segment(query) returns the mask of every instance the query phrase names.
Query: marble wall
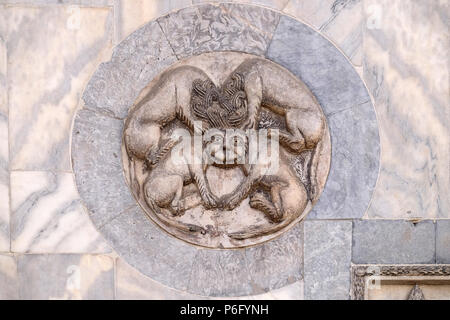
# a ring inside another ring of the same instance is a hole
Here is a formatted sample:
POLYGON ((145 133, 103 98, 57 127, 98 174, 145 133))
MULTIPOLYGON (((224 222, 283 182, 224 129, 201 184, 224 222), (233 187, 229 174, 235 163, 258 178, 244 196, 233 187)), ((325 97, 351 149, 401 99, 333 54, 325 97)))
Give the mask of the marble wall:
MULTIPOLYGON (((73 117, 85 86, 101 62, 109 60, 113 47, 146 22, 177 9, 201 3, 218 1, 188 0, 0 0, 0 299, 109 299, 196 299, 202 297, 166 287, 140 274, 114 253, 91 223, 76 189, 70 161, 70 140, 73 117)), ((363 78, 373 100, 377 116, 381 143, 380 172, 371 202, 362 220, 313 219, 304 224, 304 253, 300 254, 305 275, 287 286, 261 295, 246 298, 279 299, 347 299, 349 287, 349 267, 351 263, 396 263, 400 261, 410 263, 449 263, 450 240, 450 123, 448 61, 448 0, 243 0, 234 2, 250 3, 270 7, 297 18, 321 33, 340 49, 363 78), (398 246, 387 246, 383 241, 389 230, 397 235, 398 246), (427 220, 417 227, 406 220, 427 220), (386 220, 386 228, 377 222, 381 219, 386 220)))

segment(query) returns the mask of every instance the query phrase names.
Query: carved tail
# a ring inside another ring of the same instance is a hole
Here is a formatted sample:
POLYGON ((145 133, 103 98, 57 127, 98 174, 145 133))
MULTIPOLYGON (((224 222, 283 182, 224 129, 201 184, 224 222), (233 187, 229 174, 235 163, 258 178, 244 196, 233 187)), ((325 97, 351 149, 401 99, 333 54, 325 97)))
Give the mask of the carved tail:
POLYGON ((237 240, 243 240, 262 236, 276 232, 284 228, 290 224, 294 220, 294 216, 292 216, 288 219, 286 219, 281 222, 276 224, 276 225, 271 226, 257 227, 253 227, 252 229, 248 230, 235 232, 227 234, 230 238, 237 240))

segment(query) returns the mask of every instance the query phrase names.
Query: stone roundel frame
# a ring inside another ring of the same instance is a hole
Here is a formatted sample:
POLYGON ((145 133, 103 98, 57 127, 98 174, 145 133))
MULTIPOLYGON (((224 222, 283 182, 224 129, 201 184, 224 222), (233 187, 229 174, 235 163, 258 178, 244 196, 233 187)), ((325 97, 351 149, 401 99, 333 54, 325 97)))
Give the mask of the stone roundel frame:
POLYGON ((375 112, 365 85, 345 56, 328 40, 306 25, 277 11, 254 5, 222 3, 193 6, 168 14, 148 23, 130 35, 115 48, 111 60, 101 64, 90 80, 83 94, 81 107, 75 116, 72 134, 71 157, 77 188, 95 226, 122 258, 150 278, 172 288, 204 296, 237 296, 258 294, 282 287, 303 278, 303 225, 299 223, 276 239, 251 247, 238 249, 218 250, 195 247, 171 236, 151 222, 133 197, 123 174, 121 157, 122 129, 130 106, 150 80, 179 59, 212 51, 239 51, 262 56, 288 69, 308 86, 318 100, 327 118, 330 131, 332 147, 331 165, 327 182, 319 200, 306 219, 328 219, 361 218, 368 207, 379 172, 379 137, 375 112))

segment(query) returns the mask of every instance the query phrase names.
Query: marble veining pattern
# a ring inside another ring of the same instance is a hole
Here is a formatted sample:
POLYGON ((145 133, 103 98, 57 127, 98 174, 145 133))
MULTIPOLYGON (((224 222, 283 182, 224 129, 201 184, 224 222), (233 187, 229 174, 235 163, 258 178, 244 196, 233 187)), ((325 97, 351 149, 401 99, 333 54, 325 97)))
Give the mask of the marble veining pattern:
POLYGON ((117 6, 118 17, 116 25, 119 41, 123 40, 128 35, 149 21, 157 18, 177 9, 179 9, 190 6, 193 2, 190 0, 154 0, 150 1, 146 0, 116 0, 117 6))
POLYGON ((11 222, 11 233, 12 241, 11 248, 13 252, 40 253, 53 253, 106 252, 110 251, 102 237, 94 228, 79 199, 71 173, 31 172, 11 172, 11 207, 12 211, 11 222))
POLYGON ((114 49, 111 60, 100 65, 90 80, 83 94, 83 99, 86 108, 92 109, 111 116, 119 118, 125 118, 128 113, 128 109, 133 103, 141 91, 150 81, 154 77, 177 60, 159 25, 155 22, 151 22, 141 28, 128 37, 117 46, 114 49))
POLYGON ((9 156, 8 133, 8 104, 7 89, 7 56, 5 36, 6 34, 6 28, 4 21, 4 7, 0 6, 0 19, 4 22, 0 22, 0 252, 4 252, 9 251, 10 247, 9 232, 9 156))
POLYGON ((351 60, 354 65, 360 66, 362 62, 362 30, 364 21, 362 9, 364 0, 290 0, 282 11, 308 23, 331 39, 346 55, 351 60))
POLYGON ((87 81, 98 64, 99 60, 106 57, 112 45, 112 11, 107 8, 81 8, 72 12, 65 6, 50 6, 46 7, 5 7, 9 28, 7 37, 8 55, 8 66, 10 149, 11 169, 16 170, 58 170, 71 171, 69 157, 69 142, 71 122, 81 93, 87 81), (58 34, 58 36, 48 36, 52 34, 58 34))
POLYGON ((19 295, 20 299, 43 300, 73 300, 86 299, 90 300, 103 299, 114 299, 114 272, 113 268, 114 264, 111 257, 100 255, 65 255, 19 255, 17 258, 17 266, 19 277, 19 295), (48 277, 49 273, 53 276, 48 277))
POLYGON ((367 218, 450 218, 450 203, 448 196, 450 189, 450 124, 448 61, 449 44, 448 39, 448 17, 442 1, 378 1, 366 0, 365 5, 366 18, 364 52, 364 77, 375 101, 375 107, 378 114, 382 152, 380 162, 381 168, 378 186, 375 191, 372 203, 367 214, 367 218))
POLYGON ((157 20, 168 39, 174 51, 178 58, 186 57, 204 52, 222 50, 242 51, 259 55, 264 55, 279 18, 279 14, 274 11, 266 9, 262 7, 248 6, 238 6, 228 3, 223 4, 209 4, 196 6, 188 8, 172 13, 157 20))

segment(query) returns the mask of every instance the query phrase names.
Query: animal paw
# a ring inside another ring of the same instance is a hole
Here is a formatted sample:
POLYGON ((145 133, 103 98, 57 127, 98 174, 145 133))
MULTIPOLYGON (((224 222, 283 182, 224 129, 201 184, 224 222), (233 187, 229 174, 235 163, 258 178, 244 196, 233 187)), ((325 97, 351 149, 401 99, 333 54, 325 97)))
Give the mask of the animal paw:
POLYGON ((219 200, 216 196, 209 192, 208 192, 203 195, 204 206, 209 209, 218 207, 219 201, 219 200))
POLYGON ((224 205, 224 209, 228 210, 232 210, 234 209, 240 204, 241 200, 240 196, 238 193, 234 193, 234 194, 227 196, 226 195, 223 201, 224 205))

